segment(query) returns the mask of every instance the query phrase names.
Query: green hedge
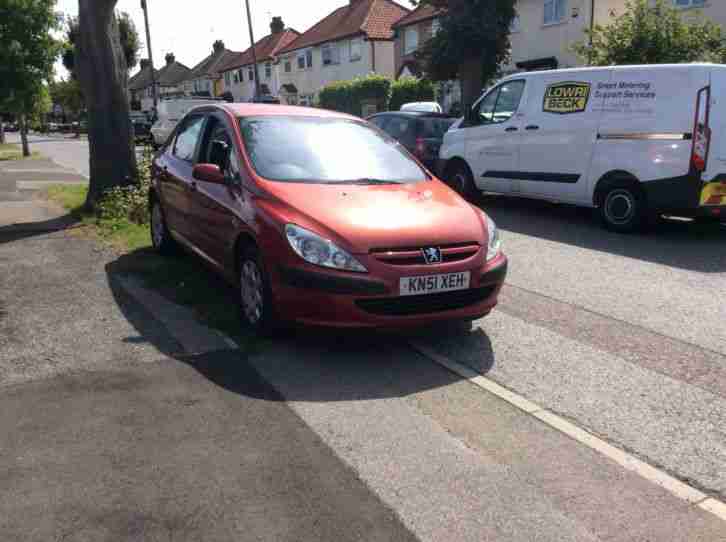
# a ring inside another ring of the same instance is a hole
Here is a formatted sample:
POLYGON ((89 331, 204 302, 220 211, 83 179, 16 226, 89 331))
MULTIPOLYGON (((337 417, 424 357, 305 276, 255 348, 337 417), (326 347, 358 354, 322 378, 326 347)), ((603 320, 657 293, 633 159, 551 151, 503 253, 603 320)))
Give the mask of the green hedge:
POLYGON ((435 91, 434 84, 428 80, 411 77, 403 77, 393 82, 391 90, 391 98, 387 109, 393 111, 398 111, 403 104, 411 102, 435 101, 435 91))
POLYGON ((319 94, 319 106, 323 108, 348 113, 353 115, 360 116, 362 112, 362 101, 373 100, 387 108, 391 97, 392 81, 386 77, 381 75, 372 74, 347 81, 341 81, 332 83, 322 88, 319 94))

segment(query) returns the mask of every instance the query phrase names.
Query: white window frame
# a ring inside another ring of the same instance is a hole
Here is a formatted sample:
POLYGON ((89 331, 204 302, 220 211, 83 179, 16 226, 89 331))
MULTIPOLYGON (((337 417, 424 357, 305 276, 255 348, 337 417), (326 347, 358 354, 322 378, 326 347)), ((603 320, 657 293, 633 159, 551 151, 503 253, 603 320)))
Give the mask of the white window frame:
POLYGON ((510 33, 519 33, 521 30, 521 23, 520 14, 516 13, 510 25, 510 33))
POLYGON ((419 33, 418 28, 415 24, 405 28, 404 31, 404 55, 410 54, 418 50, 419 46, 419 33), (415 39, 411 39, 414 37, 415 35, 415 39))
POLYGON ((321 49, 322 61, 323 66, 331 66, 340 64, 340 45, 336 42, 332 42, 321 45, 321 49), (330 52, 329 53, 329 59, 326 63, 326 51, 330 52))
POLYGON ((362 60, 363 42, 362 38, 354 38, 350 40, 349 53, 349 58, 350 62, 356 62, 362 60))
POLYGON ((700 8, 705 6, 708 0, 672 0, 674 7, 682 9, 686 9, 695 7, 700 8), (680 3, 685 2, 687 3, 680 3))
POLYGON ((568 0, 544 0, 544 7, 543 24, 546 26, 559 24, 565 22, 567 19, 568 0), (548 18, 548 8, 550 13, 548 18))

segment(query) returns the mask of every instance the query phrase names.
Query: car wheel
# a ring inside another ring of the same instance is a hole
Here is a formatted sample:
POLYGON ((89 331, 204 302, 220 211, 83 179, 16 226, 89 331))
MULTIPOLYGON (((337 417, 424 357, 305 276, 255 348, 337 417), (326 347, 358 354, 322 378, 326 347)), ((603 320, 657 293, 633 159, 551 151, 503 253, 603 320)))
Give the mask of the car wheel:
POLYGON ((241 316, 244 322, 251 330, 260 335, 269 335, 278 328, 278 324, 273 304, 271 290, 268 277, 258 251, 253 247, 248 247, 240 253, 238 266, 239 284, 239 300, 241 316))
POLYGON ((446 184, 466 199, 472 201, 476 198, 477 192, 472 175, 468 167, 465 163, 456 161, 448 170, 445 179, 446 184))
POLYGON ((639 189, 630 184, 623 184, 608 188, 603 195, 599 209, 602 222, 608 230, 623 233, 633 233, 643 227, 646 221, 647 211, 645 199, 639 189))
POLYGON ((152 244, 155 250, 161 254, 166 255, 173 254, 176 248, 176 243, 171 236, 166 223, 164 214, 161 205, 158 200, 153 202, 151 209, 150 229, 152 244))

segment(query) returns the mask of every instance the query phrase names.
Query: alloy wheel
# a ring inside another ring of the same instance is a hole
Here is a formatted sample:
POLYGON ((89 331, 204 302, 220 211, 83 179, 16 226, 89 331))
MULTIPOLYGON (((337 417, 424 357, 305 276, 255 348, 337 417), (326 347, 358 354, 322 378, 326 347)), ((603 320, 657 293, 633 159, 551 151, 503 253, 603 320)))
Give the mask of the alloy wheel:
POLYGON ((242 308, 245 317, 251 325, 255 325, 263 318, 264 300, 264 285, 261 272, 255 261, 247 260, 243 264, 240 273, 240 291, 242 308))

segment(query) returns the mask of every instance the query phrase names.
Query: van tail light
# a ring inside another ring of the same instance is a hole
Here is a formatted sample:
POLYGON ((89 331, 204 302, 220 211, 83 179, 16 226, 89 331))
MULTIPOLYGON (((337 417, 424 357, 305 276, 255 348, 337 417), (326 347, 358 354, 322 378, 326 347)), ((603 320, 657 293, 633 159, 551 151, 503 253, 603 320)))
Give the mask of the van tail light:
POLYGON ((426 144, 424 139, 422 138, 418 138, 416 139, 415 150, 415 155, 420 158, 422 158, 425 156, 426 148, 426 144))
POLYGON ((711 138, 710 119, 710 87, 706 87, 698 91, 696 111, 693 134, 693 143, 691 160, 692 166, 699 173, 705 171, 707 166, 711 138))

